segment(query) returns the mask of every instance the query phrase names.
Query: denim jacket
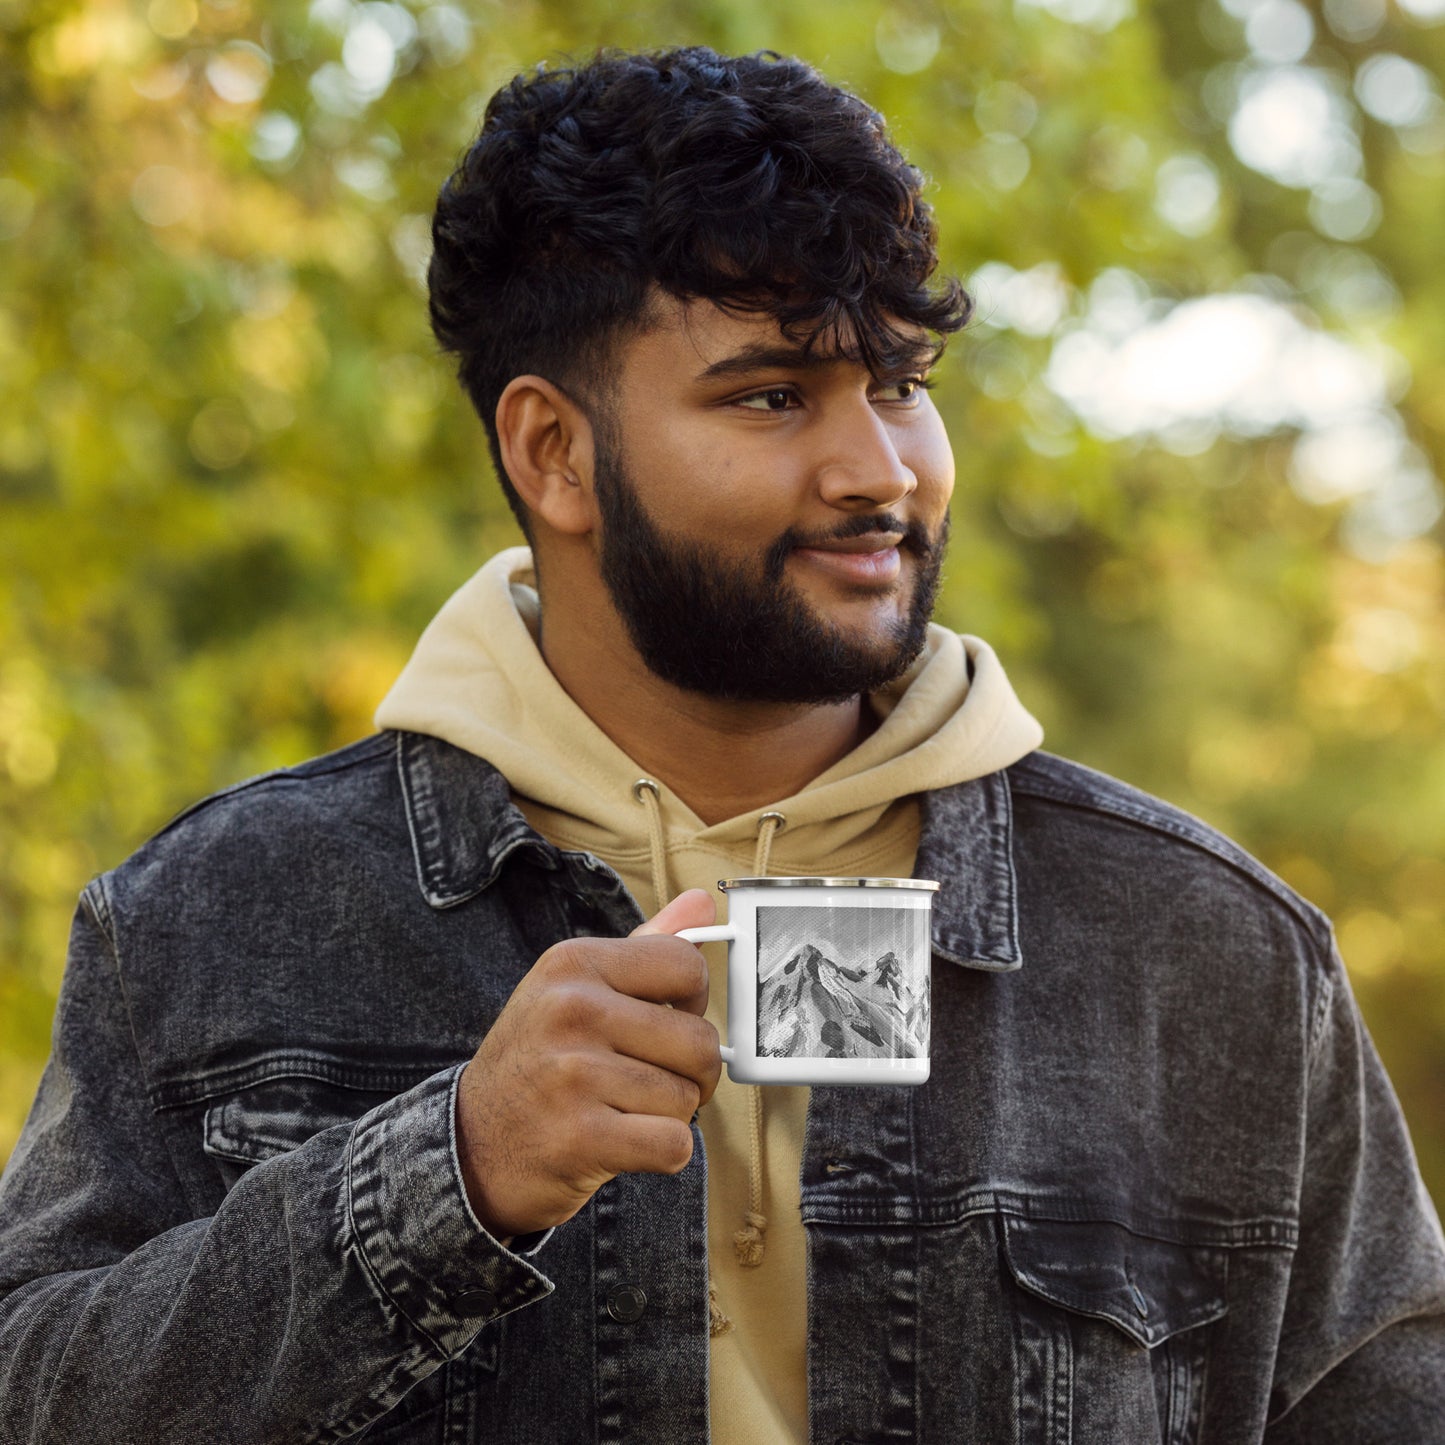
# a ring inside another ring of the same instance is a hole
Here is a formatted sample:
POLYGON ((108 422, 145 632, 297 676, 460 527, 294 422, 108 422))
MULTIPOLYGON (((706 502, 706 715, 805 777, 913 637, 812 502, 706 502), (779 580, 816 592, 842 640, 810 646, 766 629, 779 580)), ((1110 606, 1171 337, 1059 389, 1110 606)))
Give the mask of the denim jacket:
MULTIPOLYGON (((641 918, 616 876, 593 856, 557 850, 528 827, 494 768, 442 741, 384 733, 336 754, 235 787, 195 808, 82 894, 46 1075, 0 1190, 0 1441, 140 1444, 368 1440, 389 1445, 699 1443, 708 1437, 707 1167, 701 1142, 679 1176, 620 1175, 551 1235, 505 1248, 470 1213, 457 1164, 453 1105, 459 1070, 537 955, 566 936, 623 934, 641 918)), ((932 1078, 922 1087, 815 1088, 802 1158, 811 1440, 830 1444, 1418 1443, 1445 1440, 1445 1249, 1394 1099, 1357 1014, 1324 918, 1241 851, 1195 820, 1091 771, 1037 752, 1006 771, 925 796, 917 875, 942 881, 934 914, 932 1078)))

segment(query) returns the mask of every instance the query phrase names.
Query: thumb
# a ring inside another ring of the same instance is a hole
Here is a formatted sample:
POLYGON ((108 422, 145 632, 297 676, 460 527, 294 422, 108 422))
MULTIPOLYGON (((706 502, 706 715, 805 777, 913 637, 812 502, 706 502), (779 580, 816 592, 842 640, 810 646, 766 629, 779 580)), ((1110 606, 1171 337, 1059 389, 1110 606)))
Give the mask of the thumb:
POLYGON ((702 889, 690 889, 675 897, 655 915, 634 930, 630 937, 654 934, 674 934, 684 928, 706 926, 716 922, 716 906, 710 894, 702 889))

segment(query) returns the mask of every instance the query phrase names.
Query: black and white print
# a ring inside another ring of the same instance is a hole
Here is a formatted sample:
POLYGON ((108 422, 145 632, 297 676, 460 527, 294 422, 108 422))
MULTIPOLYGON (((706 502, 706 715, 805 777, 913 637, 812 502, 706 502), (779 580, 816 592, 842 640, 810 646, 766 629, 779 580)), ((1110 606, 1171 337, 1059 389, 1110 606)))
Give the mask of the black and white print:
POLYGON ((929 955, 928 910, 879 907, 835 908, 824 905, 770 905, 757 910, 757 1052, 759 1056, 845 1059, 925 1057, 929 1047, 929 955))

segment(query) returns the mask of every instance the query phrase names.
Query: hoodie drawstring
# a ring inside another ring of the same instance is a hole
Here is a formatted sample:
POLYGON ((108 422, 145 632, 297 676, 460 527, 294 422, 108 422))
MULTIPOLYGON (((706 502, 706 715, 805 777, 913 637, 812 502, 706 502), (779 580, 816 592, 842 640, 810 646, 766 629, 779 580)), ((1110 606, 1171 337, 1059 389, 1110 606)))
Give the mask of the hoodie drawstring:
MULTIPOLYGON (((751 1089, 749 1106, 749 1206, 744 1215, 744 1227, 735 1233, 733 1239, 736 1256, 741 1266, 752 1268, 761 1264, 764 1253, 767 1221, 762 1212, 763 1172, 763 1088, 755 1084, 751 1089)), ((762 815, 759 820, 753 876, 766 877, 773 839, 787 821, 781 812, 772 811, 762 815)))
MULTIPOLYGON (((661 817, 659 786, 654 780, 644 777, 636 780, 632 786, 632 795, 643 807, 646 815, 649 846, 651 879, 655 897, 655 911, 661 911, 668 899, 665 840, 661 817)), ((713 1337, 729 1332, 734 1324, 725 1314, 720 1306, 716 1284, 708 1277, 709 1335, 713 1337)))
MULTIPOLYGON (((733 1235, 735 1254, 741 1266, 752 1268, 761 1264, 764 1255, 767 1220, 762 1212, 763 1192, 763 1087, 753 1085, 749 1101, 749 1202, 744 1214, 744 1226, 733 1235)), ((666 868, 666 841, 661 816, 660 787, 653 779, 643 777, 633 782, 632 793, 646 813, 651 877, 657 912, 670 900, 666 868)), ((753 876, 767 877, 773 840, 787 823, 783 813, 771 810, 759 817, 753 876)), ((709 1307, 710 1335, 715 1336, 731 1330, 732 1323, 720 1308, 715 1284, 709 1279, 709 1307)))
POLYGON ((655 895, 655 912, 660 912, 669 900, 667 887, 665 841, 660 808, 660 787, 654 780, 644 777, 635 781, 632 786, 633 797, 642 804, 646 814, 650 855, 651 879, 655 895))
POLYGON ((775 811, 770 811, 761 815, 758 827, 758 839, 754 865, 754 876, 767 877, 772 843, 777 833, 781 831, 786 822, 785 814, 775 811))

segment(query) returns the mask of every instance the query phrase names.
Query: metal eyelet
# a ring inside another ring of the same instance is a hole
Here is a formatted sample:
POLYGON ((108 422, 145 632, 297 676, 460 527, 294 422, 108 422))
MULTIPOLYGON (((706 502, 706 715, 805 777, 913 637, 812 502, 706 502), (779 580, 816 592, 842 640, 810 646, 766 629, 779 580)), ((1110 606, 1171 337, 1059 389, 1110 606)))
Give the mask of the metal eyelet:
POLYGON ((770 819, 776 819, 778 823, 777 833, 783 831, 787 825, 787 821, 786 817, 783 813, 776 811, 768 811, 759 816, 759 826, 770 819))
POLYGON ((655 781, 649 778, 643 777, 634 782, 631 789, 634 799, 640 802, 643 791, 650 791, 654 797, 660 800, 660 787, 655 781))

